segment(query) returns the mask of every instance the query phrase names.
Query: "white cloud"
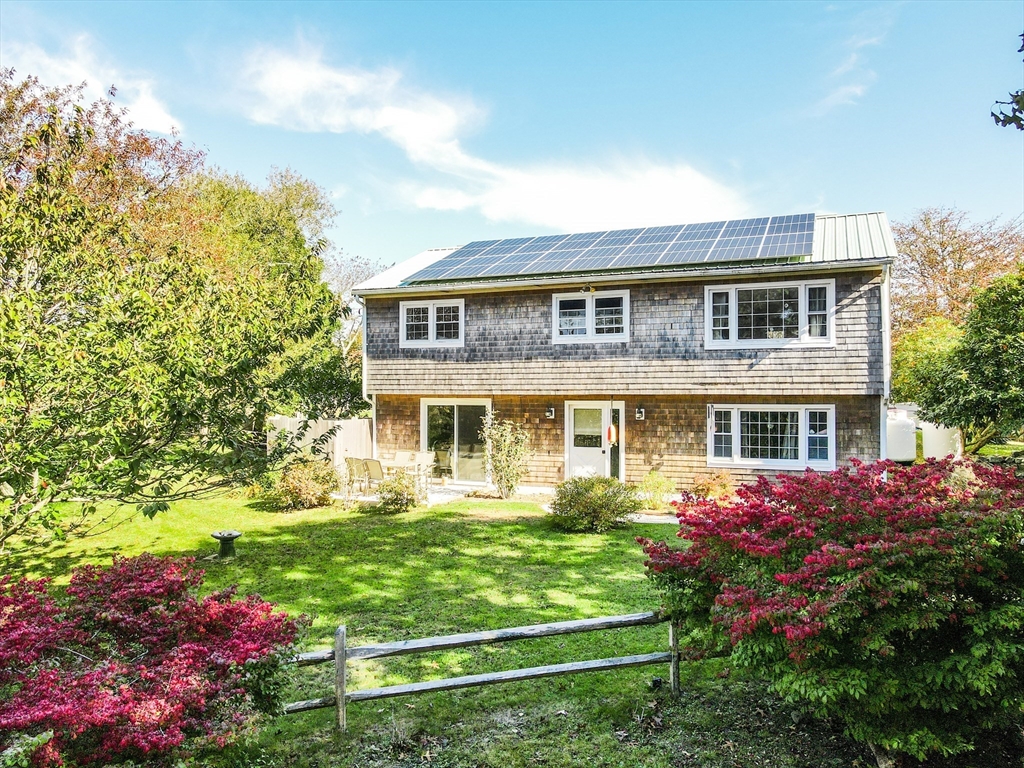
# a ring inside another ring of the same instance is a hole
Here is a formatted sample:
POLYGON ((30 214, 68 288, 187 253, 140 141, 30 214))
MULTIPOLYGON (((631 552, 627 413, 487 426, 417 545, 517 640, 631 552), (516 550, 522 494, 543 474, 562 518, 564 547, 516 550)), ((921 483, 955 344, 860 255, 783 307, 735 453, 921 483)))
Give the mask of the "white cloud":
POLYGON ((261 48, 246 57, 241 81, 247 84, 242 99, 247 115, 256 122, 299 131, 376 134, 398 145, 417 166, 449 177, 439 185, 407 181, 398 191, 416 207, 438 210, 477 210, 489 220, 525 222, 563 230, 602 229, 737 217, 748 211, 740 193, 684 164, 662 165, 643 159, 588 166, 559 163, 514 167, 478 157, 464 150, 459 138, 485 115, 471 100, 456 97, 442 98, 406 85, 397 69, 387 68, 374 71, 330 66, 316 49, 300 48, 295 52, 261 48))
POLYGON ((871 26, 874 31, 868 34, 855 34, 849 37, 841 47, 847 52, 842 62, 829 73, 827 86, 830 91, 809 110, 813 116, 822 116, 839 106, 856 104, 867 92, 877 76, 874 70, 867 68, 863 49, 881 44, 894 19, 889 14, 861 13, 853 22, 859 26, 871 26), (846 81, 837 85, 836 80, 846 81))
POLYGON ((182 126, 180 121, 171 116, 165 105, 155 96, 153 80, 123 72, 110 63, 102 61, 96 53, 91 39, 83 34, 72 40, 65 50, 58 54, 51 54, 34 43, 9 42, 4 44, 4 66, 12 66, 22 76, 34 75, 46 86, 80 85, 85 82, 84 95, 89 102, 108 97, 108 89, 115 85, 117 93, 115 103, 127 110, 127 117, 137 128, 168 134, 182 126))
POLYGON ((868 90, 869 82, 838 86, 816 104, 814 114, 821 115, 838 106, 855 104, 868 90))

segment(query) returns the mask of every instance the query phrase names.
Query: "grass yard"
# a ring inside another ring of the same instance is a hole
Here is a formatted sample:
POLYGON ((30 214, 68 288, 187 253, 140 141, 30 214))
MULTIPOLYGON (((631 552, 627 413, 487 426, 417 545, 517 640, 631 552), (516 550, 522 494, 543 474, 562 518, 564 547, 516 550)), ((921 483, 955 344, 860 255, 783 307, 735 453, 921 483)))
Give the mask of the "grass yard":
MULTIPOLYGON (((238 584, 243 593, 256 592, 294 614, 304 613, 313 619, 305 648, 329 647, 335 625, 346 623, 350 645, 648 610, 659 604, 645 577, 635 536, 671 537, 674 526, 636 525, 602 535, 568 535, 553 531, 536 501, 467 500, 393 518, 338 508, 279 514, 251 500, 226 497, 211 501, 180 503, 153 520, 135 518, 100 536, 16 557, 6 564, 16 572, 60 578, 77 562, 105 562, 114 553, 207 556, 217 551, 209 532, 228 527, 242 531, 236 561, 205 563, 208 590, 238 584)), ((718 660, 683 666, 683 696, 678 700, 650 685, 653 676, 667 678, 667 665, 587 674, 349 705, 347 734, 333 733, 331 710, 281 717, 268 724, 259 744, 231 758, 235 765, 306 767, 445 766, 450 768, 560 766, 674 766, 808 768, 873 765, 867 752, 824 724, 793 720, 794 710, 718 660)), ((667 625, 657 625, 350 664, 351 689, 560 662, 666 650, 667 625)), ((330 692, 331 665, 296 670, 292 699, 310 698, 330 692)))

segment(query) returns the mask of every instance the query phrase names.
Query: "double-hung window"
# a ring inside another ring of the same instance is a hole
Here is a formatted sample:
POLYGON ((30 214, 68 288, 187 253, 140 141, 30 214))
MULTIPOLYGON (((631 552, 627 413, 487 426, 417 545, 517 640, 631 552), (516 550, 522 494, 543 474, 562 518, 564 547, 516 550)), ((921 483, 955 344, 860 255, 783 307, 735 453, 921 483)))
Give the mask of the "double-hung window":
POLYGON ((712 405, 708 407, 708 465, 728 467, 771 467, 801 469, 807 467, 825 470, 834 469, 836 464, 835 410, 833 405, 759 405, 712 405))
POLYGON ((465 308, 463 299, 447 299, 432 301, 410 301, 400 302, 400 348, 437 347, 461 347, 464 343, 465 308))
POLYGON ((629 291, 598 291, 585 293, 554 294, 553 299, 553 342, 557 344, 588 342, 629 341, 629 291))
POLYGON ((784 347, 793 345, 806 346, 832 346, 834 342, 834 280, 783 282, 710 286, 705 289, 705 345, 707 349, 784 347))

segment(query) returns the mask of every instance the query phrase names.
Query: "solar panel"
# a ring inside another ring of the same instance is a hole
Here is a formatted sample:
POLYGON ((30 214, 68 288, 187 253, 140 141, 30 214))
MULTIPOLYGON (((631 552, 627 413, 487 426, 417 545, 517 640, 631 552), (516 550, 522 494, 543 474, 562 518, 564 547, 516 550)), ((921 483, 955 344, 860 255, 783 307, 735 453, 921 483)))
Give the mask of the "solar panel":
POLYGON ((644 268, 658 269, 687 264, 701 264, 808 256, 812 251, 815 214, 794 215, 621 230, 473 242, 456 250, 406 279, 406 283, 443 282, 448 280, 602 271, 644 268))

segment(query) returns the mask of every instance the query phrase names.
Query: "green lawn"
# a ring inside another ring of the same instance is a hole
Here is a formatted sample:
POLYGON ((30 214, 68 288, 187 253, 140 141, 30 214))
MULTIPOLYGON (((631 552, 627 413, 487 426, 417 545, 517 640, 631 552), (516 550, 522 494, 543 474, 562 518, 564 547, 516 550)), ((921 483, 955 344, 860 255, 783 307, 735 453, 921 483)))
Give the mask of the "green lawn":
POLYGON ((1024 450, 1024 442, 1007 441, 1004 443, 998 444, 990 443, 982 447, 979 453, 980 455, 999 456, 1010 456, 1017 452, 1024 450))
MULTIPOLYGON (((209 532, 223 528, 243 530, 236 561, 205 563, 208 590, 238 583, 243 593, 256 592, 294 614, 304 613, 313 619, 305 648, 326 647, 337 624, 346 623, 351 645, 655 609, 659 600, 646 580, 635 536, 671 537, 674 526, 636 525, 602 535, 568 535, 553 531, 537 503, 468 500, 392 518, 337 508, 285 514, 266 510, 259 502, 227 497, 212 501, 180 503, 153 520, 134 518, 106 534, 11 558, 6 565, 18 572, 62 578, 75 563, 105 561, 114 553, 208 556, 217 550, 209 532)), ((350 705, 348 733, 334 734, 330 710, 277 718, 266 727, 260 745, 237 757, 236 765, 289 766, 447 766, 451 768, 557 766, 804 766, 810 768, 872 764, 867 753, 824 724, 793 721, 794 710, 768 694, 762 685, 730 671, 722 660, 684 666, 684 695, 678 700, 649 686, 653 676, 667 677, 667 666, 579 675, 350 705)), ((351 664, 352 689, 544 664, 666 650, 666 624, 351 664)), ((292 698, 308 698, 330 692, 330 665, 296 670, 292 698)))

